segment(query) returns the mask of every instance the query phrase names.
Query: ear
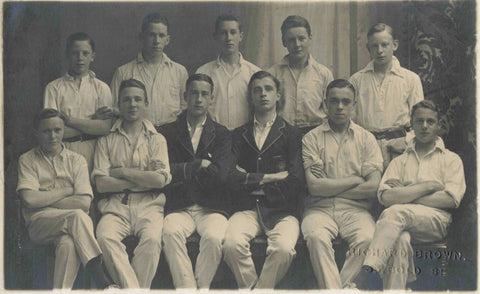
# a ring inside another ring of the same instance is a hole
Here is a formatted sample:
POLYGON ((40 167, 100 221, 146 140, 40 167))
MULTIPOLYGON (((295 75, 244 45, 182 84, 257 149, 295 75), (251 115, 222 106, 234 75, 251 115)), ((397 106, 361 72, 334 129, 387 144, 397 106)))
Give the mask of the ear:
POLYGON ((94 51, 93 53, 92 51, 92 63, 95 59, 95 55, 96 56, 94 51))
POLYGON ((187 103, 187 91, 185 91, 183 97, 184 95, 184 99, 187 103))
POLYGON ((170 42, 170 35, 167 35, 166 40, 165 46, 167 46, 170 42))
POLYGON ((393 42, 393 51, 396 51, 397 50, 399 45, 399 41, 397 40, 393 40, 392 44, 393 42))
POLYGON ((282 45, 286 48, 287 47, 285 39, 282 37, 282 45))
POLYGON ((241 42, 243 40, 244 34, 242 30, 239 34, 240 40, 241 42))

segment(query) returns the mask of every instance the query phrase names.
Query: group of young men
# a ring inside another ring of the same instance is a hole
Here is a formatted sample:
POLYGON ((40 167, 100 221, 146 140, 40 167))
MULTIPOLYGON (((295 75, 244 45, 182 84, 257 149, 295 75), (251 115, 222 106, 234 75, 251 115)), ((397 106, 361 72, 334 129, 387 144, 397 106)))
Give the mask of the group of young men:
POLYGON ((408 281, 414 280, 412 241, 437 241, 445 238, 451 218, 447 209, 458 207, 465 189, 462 160, 447 149, 436 133, 439 128, 438 108, 431 102, 423 100, 422 85, 417 75, 401 66, 393 54, 399 45, 390 26, 378 23, 369 30, 367 47, 372 59, 366 67, 347 80, 335 79, 329 69, 314 60, 309 51, 312 34, 307 20, 297 15, 287 17, 281 27, 282 41, 289 53, 267 72, 243 59, 238 49, 244 35, 239 20, 231 15, 220 15, 215 23, 214 37, 221 50, 217 59, 202 66, 189 78, 185 68, 167 57, 163 51, 170 41, 167 18, 155 13, 144 17, 141 30, 142 49, 134 60, 116 69, 110 89, 88 69, 96 56, 94 41, 84 33, 73 34, 67 40, 66 53, 70 67, 66 75, 48 84, 45 90, 44 105, 35 122, 39 146, 20 157, 18 187, 28 231, 34 242, 56 245, 54 288, 71 288, 82 262, 91 273, 99 287, 150 288, 163 246, 175 287, 208 289, 222 260, 231 268, 240 289, 274 288, 284 276, 296 254, 295 247, 301 232, 306 241, 318 287, 332 289, 362 287, 359 275, 378 274, 384 279, 384 289, 405 288, 408 281), (250 251, 250 240, 263 233, 268 239, 267 254, 261 273, 257 275, 250 251), (338 235, 350 245, 341 272, 337 268, 332 242, 338 235), (186 239, 195 232, 201 235, 195 270, 187 253, 186 239), (93 196, 91 183, 95 187, 98 211, 102 214, 95 231, 88 213, 93 196), (122 239, 134 234, 139 240, 130 262, 122 239), (377 198, 386 207, 377 223, 368 208, 377 198), (404 250, 407 254, 384 254, 404 250))

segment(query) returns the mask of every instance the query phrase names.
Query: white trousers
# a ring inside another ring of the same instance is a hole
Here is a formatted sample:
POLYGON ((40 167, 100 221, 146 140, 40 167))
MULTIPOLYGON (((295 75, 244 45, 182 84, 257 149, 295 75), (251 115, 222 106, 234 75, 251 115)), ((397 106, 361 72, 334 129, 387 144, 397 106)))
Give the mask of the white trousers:
POLYGON ((76 278, 81 263, 87 265, 88 261, 102 253, 94 235, 92 219, 86 213, 79 209, 65 209, 47 208, 31 216, 32 217, 27 225, 31 240, 36 243, 43 244, 55 243, 55 263, 53 287, 71 289, 76 278))
POLYGON ((224 260, 233 272, 237 282, 238 287, 242 289, 251 289, 252 287, 273 289, 278 282, 283 278, 287 271, 296 254, 295 247, 299 234, 299 221, 293 216, 286 216, 277 223, 273 229, 264 231, 268 241, 267 252, 267 256, 260 277, 258 278, 251 255, 250 248, 250 242, 255 236, 260 235, 265 228, 260 227, 257 211, 252 210, 243 211, 237 212, 230 218, 225 238, 224 249, 224 260))
MULTIPOLYGON (((124 288, 150 288, 151 284, 156 272, 161 252, 161 247, 163 223, 163 206, 157 205, 152 205, 157 199, 147 200, 143 198, 152 196, 139 195, 133 194, 130 198, 128 205, 129 214, 118 215, 111 213, 104 214, 97 226, 97 236, 98 242, 103 252, 105 264, 110 275, 116 284, 124 288), (134 256, 130 265, 125 245, 121 241, 129 235, 135 235, 139 238, 139 242, 134 251, 134 256)), ((116 202, 115 205, 121 205, 116 202)))
POLYGON ((313 269, 320 289, 338 289, 348 287, 354 280, 360 271, 365 256, 357 254, 348 254, 350 252, 354 252, 367 250, 374 235, 375 223, 372 216, 366 209, 350 206, 345 206, 345 204, 334 207, 324 208, 314 207, 306 209, 301 227, 308 248, 313 269), (349 248, 344 264, 340 273, 336 264, 334 251, 332 245, 332 240, 339 236, 349 244, 349 248))
POLYGON ((193 288, 208 289, 214 277, 222 257, 222 250, 225 233, 228 225, 228 221, 226 217, 219 213, 211 212, 197 205, 193 205, 183 210, 166 215, 163 233, 164 250, 173 280, 175 288, 193 288), (199 247, 199 253, 196 261, 195 274, 193 273, 192 264, 188 254, 186 243, 186 239, 195 232, 195 229, 201 237, 199 247))
POLYGON ((384 289, 405 289, 407 282, 411 282, 416 279, 413 258, 413 249, 410 243, 411 239, 418 243, 425 243, 439 241, 446 237, 448 227, 451 222, 451 217, 449 213, 443 210, 429 207, 418 204, 397 204, 391 206, 383 211, 376 225, 375 234, 368 251, 365 259, 364 264, 373 267, 383 278, 383 283, 384 289))

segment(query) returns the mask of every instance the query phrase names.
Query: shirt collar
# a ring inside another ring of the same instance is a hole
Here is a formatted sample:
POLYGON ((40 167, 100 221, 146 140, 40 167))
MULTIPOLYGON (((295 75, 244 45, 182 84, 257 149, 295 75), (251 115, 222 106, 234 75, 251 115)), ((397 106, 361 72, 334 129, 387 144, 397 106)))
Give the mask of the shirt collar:
MULTIPOLYGON (((202 128, 203 128, 206 122, 207 118, 208 115, 205 115, 205 117, 201 124, 202 128)), ((189 132, 190 132, 192 127, 191 126, 187 118, 186 122, 187 120, 187 127, 189 132)))
MULTIPOLYGON (((329 131, 334 132, 331 128, 329 122, 328 124, 328 119, 324 119, 323 123, 318 127, 318 129, 324 132, 328 132, 329 131)), ((351 120, 350 121, 349 126, 347 131, 349 134, 353 134, 356 132, 358 132, 361 127, 359 126, 351 120)))
MULTIPOLYGON (((157 132, 153 124, 149 121, 145 119, 142 120, 143 128, 143 130, 142 128, 144 134, 150 133, 151 134, 157 133, 157 132)), ((110 132, 118 132, 122 131, 123 133, 122 124, 123 120, 124 119, 120 118, 116 120, 111 129, 110 132)))
MULTIPOLYGON (((401 66, 398 60, 395 56, 392 56, 392 66, 390 70, 393 73, 399 76, 403 77, 403 74, 401 70, 401 66)), ((374 72, 374 62, 375 61, 371 60, 364 69, 361 70, 361 72, 367 72, 369 71, 374 72)))
MULTIPOLYGON (((277 117, 277 114, 275 113, 272 119, 268 121, 267 120, 266 127, 271 127, 274 123, 277 117)), ((263 125, 257 120, 255 114, 254 117, 254 126, 259 127, 263 125)))
MULTIPOLYGON (((64 77, 64 79, 70 81, 74 81, 75 79, 74 77, 67 72, 64 77)), ((96 76, 94 72, 90 70, 89 70, 87 75, 83 77, 82 78, 82 79, 87 77, 91 78, 95 78, 96 76)))
MULTIPOLYGON (((239 59, 238 63, 240 66, 245 63, 245 61, 241 53, 240 52, 238 53, 240 58, 239 59)), ((220 67, 222 64, 223 63, 219 54, 216 60, 216 63, 217 67, 220 67)))
MULTIPOLYGON (((35 150, 35 154, 38 156, 46 158, 48 158, 48 157, 39 146, 35 150)), ((65 152, 66 148, 64 144, 65 143, 61 143, 62 149, 60 153, 55 156, 55 157, 58 156, 63 160, 63 159, 65 156, 66 150, 65 152)))
MULTIPOLYGON (((146 63, 146 62, 141 51, 137 54, 136 61, 138 63, 146 63)), ((168 65, 172 64, 172 60, 164 53, 162 53, 163 56, 162 63, 164 63, 168 65)))
MULTIPOLYGON (((435 141, 435 145, 433 149, 434 150, 438 149, 440 151, 444 153, 446 149, 443 141, 438 135, 435 141)), ((415 152, 416 137, 414 137, 407 143, 406 152, 415 152)))
MULTIPOLYGON (((289 54, 285 55, 279 63, 280 65, 287 66, 289 65, 288 55, 289 54)), ((316 63, 316 61, 310 53, 307 59, 307 65, 308 67, 311 63, 312 64, 316 63)))

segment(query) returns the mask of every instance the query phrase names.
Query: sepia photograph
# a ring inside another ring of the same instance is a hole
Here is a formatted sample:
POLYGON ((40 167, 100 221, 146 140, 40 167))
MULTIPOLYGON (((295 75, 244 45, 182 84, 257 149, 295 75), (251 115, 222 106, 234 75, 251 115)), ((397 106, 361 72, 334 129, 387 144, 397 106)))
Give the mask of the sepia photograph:
POLYGON ((476 68, 477 4, 475 0, 396 1, 105 1, 3 1, 3 266, 1 291, 103 290, 129 293, 133 290, 169 291, 176 290, 275 290, 306 291, 333 290, 474 291, 478 290, 476 68))

